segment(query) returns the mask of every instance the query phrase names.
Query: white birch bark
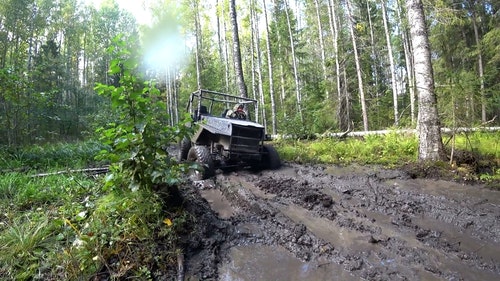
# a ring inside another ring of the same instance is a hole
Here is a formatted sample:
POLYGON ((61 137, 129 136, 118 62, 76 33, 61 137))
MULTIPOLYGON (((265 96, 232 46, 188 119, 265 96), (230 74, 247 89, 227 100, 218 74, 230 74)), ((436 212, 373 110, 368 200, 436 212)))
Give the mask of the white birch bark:
POLYGON ((293 32, 292 33, 290 18, 288 10, 289 6, 287 1, 286 0, 284 1, 285 5, 285 12, 287 20, 288 29, 290 41, 291 50, 292 58, 292 63, 294 76, 295 86, 295 90, 297 102, 297 110, 299 114, 300 118, 302 122, 304 121, 303 117, 302 108, 302 99, 300 91, 300 83, 298 75, 297 63, 297 59, 296 57, 294 41, 293 32))
POLYGON ((268 16, 267 11, 266 0, 263 0, 263 7, 265 20, 266 32, 266 48, 267 54, 269 87, 269 92, 271 103, 271 109, 272 131, 273 135, 277 134, 277 116, 275 99, 274 92, 273 64, 270 41, 269 27, 268 16))
POLYGON ((360 62, 357 47, 356 38, 354 32, 354 20, 352 14, 352 7, 350 1, 346 0, 347 15, 349 23, 348 25, 352 41, 355 62, 358 82, 358 86, 362 111, 363 125, 364 130, 367 131, 369 130, 368 125, 368 118, 364 90, 362 74, 360 62))
POLYGON ((434 83, 430 49, 425 20, 423 6, 421 0, 406 0, 408 22, 411 22, 410 29, 414 62, 415 76, 418 98, 418 120, 417 129, 419 140, 419 149, 418 156, 420 160, 430 160, 434 161, 444 159, 444 153, 440 129, 439 117, 438 116, 436 95, 434 89, 434 83))

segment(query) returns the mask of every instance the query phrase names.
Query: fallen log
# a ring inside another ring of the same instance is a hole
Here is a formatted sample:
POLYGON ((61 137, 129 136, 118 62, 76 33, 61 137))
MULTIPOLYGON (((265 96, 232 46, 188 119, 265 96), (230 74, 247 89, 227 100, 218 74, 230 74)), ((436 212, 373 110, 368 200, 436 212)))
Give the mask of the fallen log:
MULTIPOLYGON (((325 133, 317 136, 320 138, 334 138, 357 137, 361 137, 371 135, 385 135, 390 133, 403 134, 414 134, 417 132, 416 129, 398 129, 396 130, 386 130, 364 131, 351 131, 335 133, 331 132, 325 133)), ((500 127, 478 127, 472 128, 460 127, 458 128, 441 128, 441 132, 445 134, 450 134, 471 132, 484 131, 494 132, 495 131, 500 131, 500 127)), ((273 135, 271 139, 293 139, 293 136, 287 135, 273 135)))
POLYGON ((54 175, 68 174, 75 173, 86 173, 90 175, 96 175, 106 173, 109 171, 109 166, 105 166, 107 167, 88 168, 84 169, 72 169, 54 172, 46 173, 41 173, 33 175, 31 176, 34 177, 44 177, 54 175))

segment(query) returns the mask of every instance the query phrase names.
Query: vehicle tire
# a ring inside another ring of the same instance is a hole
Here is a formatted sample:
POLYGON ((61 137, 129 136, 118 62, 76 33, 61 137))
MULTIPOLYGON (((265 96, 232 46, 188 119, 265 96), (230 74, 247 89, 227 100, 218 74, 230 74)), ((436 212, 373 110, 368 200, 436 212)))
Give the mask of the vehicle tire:
POLYGON ((266 168, 264 169, 269 169, 273 170, 278 169, 281 167, 281 161, 279 155, 277 151, 273 146, 269 145, 263 145, 262 149, 264 153, 262 159, 262 166, 266 168))
POLYGON ((179 158, 178 156, 179 161, 187 160, 188 154, 191 147, 191 141, 186 137, 184 137, 181 141, 179 145, 179 158))
POLYGON ((212 157, 211 157, 209 149, 205 146, 195 145, 190 148, 187 156, 187 160, 190 161, 196 162, 203 165, 202 170, 193 170, 191 176, 194 180, 201 180, 206 179, 213 176, 215 173, 214 165, 212 157))

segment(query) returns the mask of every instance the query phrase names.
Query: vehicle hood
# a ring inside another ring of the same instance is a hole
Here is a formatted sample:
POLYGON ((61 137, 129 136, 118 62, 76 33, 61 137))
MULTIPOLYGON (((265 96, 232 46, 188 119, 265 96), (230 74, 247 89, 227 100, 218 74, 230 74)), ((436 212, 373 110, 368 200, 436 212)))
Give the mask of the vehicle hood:
POLYGON ((260 128, 264 129, 264 126, 260 124, 251 121, 235 119, 215 117, 211 116, 202 116, 200 124, 201 127, 215 134, 232 135, 232 128, 234 125, 241 126, 246 126, 251 127, 260 128))

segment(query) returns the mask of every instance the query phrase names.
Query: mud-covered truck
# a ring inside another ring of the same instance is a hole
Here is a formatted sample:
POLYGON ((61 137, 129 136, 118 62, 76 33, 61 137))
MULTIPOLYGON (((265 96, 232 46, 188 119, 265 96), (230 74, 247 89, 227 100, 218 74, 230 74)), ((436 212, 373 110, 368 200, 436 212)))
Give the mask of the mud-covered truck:
POLYGON ((252 120, 252 115, 257 109, 258 104, 256 100, 208 90, 199 90, 191 93, 187 107, 194 121, 195 131, 191 139, 185 138, 180 143, 179 157, 180 161, 190 161, 197 162, 203 167, 196 172, 198 178, 205 179, 214 175, 216 169, 223 169, 238 167, 243 168, 248 167, 255 170, 270 169, 278 169, 281 165, 281 160, 275 148, 264 142, 271 140, 270 136, 266 134, 264 126, 252 120))

